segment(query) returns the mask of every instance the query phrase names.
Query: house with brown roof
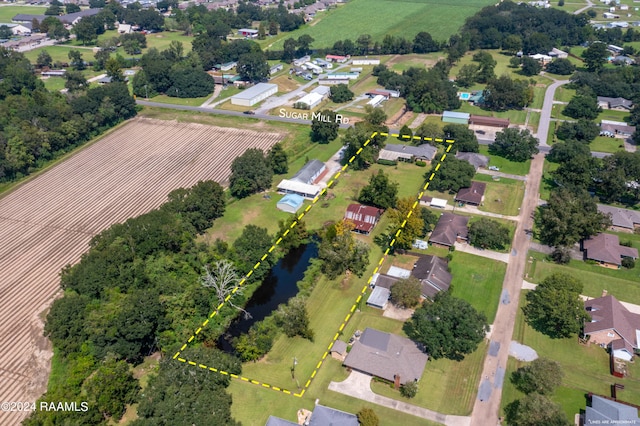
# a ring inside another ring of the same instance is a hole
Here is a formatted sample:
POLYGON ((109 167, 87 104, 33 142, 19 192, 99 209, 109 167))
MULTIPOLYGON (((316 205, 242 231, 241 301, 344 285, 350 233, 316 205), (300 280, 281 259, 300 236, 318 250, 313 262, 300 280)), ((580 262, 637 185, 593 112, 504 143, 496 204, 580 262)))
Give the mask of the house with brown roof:
POLYGON ((410 275, 420 280, 422 285, 421 289, 423 297, 433 299, 438 292, 442 291, 446 291, 450 288, 452 277, 448 269, 448 263, 446 259, 431 255, 420 256, 417 261, 410 275))
POLYGON ((640 315, 629 311, 626 307, 613 296, 608 295, 603 297, 589 300, 584 302, 585 309, 591 317, 591 321, 584 324, 584 334, 589 337, 589 341, 598 344, 608 347, 614 357, 629 361, 640 349, 640 315))
POLYGON ((448 248, 454 245, 456 241, 460 242, 464 242, 468 241, 468 217, 456 215, 452 213, 446 212, 441 214, 440 218, 429 239, 430 243, 435 246, 448 248))
POLYGON ((471 183, 471 187, 465 188, 461 188, 458 192, 455 198, 455 201, 475 206, 479 206, 483 202, 484 198, 484 194, 486 189, 486 183, 473 181, 471 183))
POLYGON ((598 203, 597 208, 599 212, 609 215, 611 219, 612 223, 611 229, 616 231, 629 232, 634 232, 635 229, 640 228, 640 212, 632 210, 605 205, 599 204, 598 203))
POLYGON ((354 224, 353 231, 359 233, 367 235, 372 231, 378 222, 384 210, 369 206, 354 203, 349 205, 344 215, 344 219, 354 224))
POLYGON ((417 343, 409 339, 393 334, 387 333, 370 328, 366 328, 358 340, 352 346, 344 362, 346 367, 393 382, 398 386, 421 378, 427 361, 428 356, 417 343))
POLYGON ((617 235, 601 233, 594 237, 584 240, 582 244, 585 259, 597 261, 601 266, 615 269, 620 268, 622 262, 622 258, 627 257, 634 259, 638 259, 638 249, 619 245, 619 239, 617 235))

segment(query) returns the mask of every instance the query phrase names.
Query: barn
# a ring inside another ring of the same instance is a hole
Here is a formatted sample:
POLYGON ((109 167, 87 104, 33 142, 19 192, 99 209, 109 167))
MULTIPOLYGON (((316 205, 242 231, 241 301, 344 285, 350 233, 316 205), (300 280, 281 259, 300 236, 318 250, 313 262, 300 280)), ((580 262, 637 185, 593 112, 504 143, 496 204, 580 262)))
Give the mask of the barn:
POLYGON ((278 88, 277 84, 264 83, 260 83, 250 88, 246 89, 239 93, 231 97, 231 102, 233 105, 252 106, 278 92, 278 88))

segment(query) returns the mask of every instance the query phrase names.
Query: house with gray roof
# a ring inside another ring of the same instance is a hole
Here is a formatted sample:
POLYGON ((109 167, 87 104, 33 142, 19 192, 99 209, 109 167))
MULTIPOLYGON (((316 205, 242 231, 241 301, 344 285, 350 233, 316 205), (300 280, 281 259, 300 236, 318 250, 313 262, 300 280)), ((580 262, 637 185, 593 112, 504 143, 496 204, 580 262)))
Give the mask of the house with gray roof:
POLYGON ((618 236, 611 234, 601 233, 596 236, 586 239, 582 243, 585 259, 597 261, 601 266, 616 269, 620 268, 622 262, 622 258, 627 257, 634 259, 638 259, 638 250, 635 248, 623 246, 620 245, 618 236))
POLYGON ((353 345, 344 362, 346 367, 393 382, 396 386, 421 379, 428 357, 428 356, 417 343, 409 339, 393 334, 387 333, 370 328, 366 328, 361 336, 353 345))
POLYGON ((609 295, 603 297, 584 301, 585 310, 591 317, 591 321, 584 324, 584 334, 589 337, 590 342, 608 347, 614 357, 630 361, 640 348, 640 315, 629 311, 626 307, 613 296, 609 295))
POLYGON ((384 148, 379 153, 379 159, 391 161, 400 161, 413 162, 417 160, 430 161, 435 157, 437 150, 434 146, 427 144, 417 146, 413 146, 402 144, 386 144, 384 148))
POLYGON ((633 101, 620 97, 615 98, 599 96, 598 95, 597 100, 598 104, 601 108, 613 110, 628 111, 633 107, 633 101))
POLYGON ((469 217, 457 215, 447 212, 441 214, 440 218, 429 238, 429 242, 434 245, 447 248, 453 246, 457 240, 459 242, 464 242, 468 241, 468 225, 469 217))
MULTIPOLYGON (((305 420, 304 425, 311 426, 360 426, 356 415, 318 404, 317 404, 309 417, 305 420)), ((274 416, 270 416, 265 426, 298 426, 298 422, 291 422, 274 416)))
POLYGON ((487 168, 489 163, 489 158, 486 156, 481 154, 469 152, 458 152, 455 156, 457 159, 466 161, 470 163, 474 167, 476 171, 480 168, 487 168))
POLYGON ((291 180, 295 180, 307 184, 313 184, 317 179, 323 175, 326 170, 326 164, 316 159, 312 159, 305 164, 299 171, 295 173, 291 180))
POLYGON ((422 296, 426 298, 433 299, 438 292, 442 291, 446 291, 450 288, 452 277, 448 269, 448 263, 446 259, 431 255, 425 255, 419 257, 411 273, 412 276, 418 279, 421 283, 422 296))
POLYGON ((611 229, 618 231, 629 232, 633 232, 636 228, 640 228, 640 212, 632 210, 605 205, 599 204, 598 203, 597 208, 599 212, 609 215, 611 219, 612 223, 611 229))
POLYGON ((623 424, 640 424, 640 420, 637 408, 623 403, 611 400, 595 395, 591 396, 591 406, 586 406, 584 414, 584 425, 623 424))

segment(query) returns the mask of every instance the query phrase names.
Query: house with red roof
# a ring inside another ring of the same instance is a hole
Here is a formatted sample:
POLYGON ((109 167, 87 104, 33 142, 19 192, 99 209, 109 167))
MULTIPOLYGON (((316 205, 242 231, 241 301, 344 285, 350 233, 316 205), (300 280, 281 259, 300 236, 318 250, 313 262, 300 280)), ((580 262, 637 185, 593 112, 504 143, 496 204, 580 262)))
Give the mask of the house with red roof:
POLYGON ((372 231, 378 222, 384 210, 377 208, 354 203, 349 205, 344 215, 344 219, 350 222, 354 225, 353 231, 359 233, 367 235, 372 231))

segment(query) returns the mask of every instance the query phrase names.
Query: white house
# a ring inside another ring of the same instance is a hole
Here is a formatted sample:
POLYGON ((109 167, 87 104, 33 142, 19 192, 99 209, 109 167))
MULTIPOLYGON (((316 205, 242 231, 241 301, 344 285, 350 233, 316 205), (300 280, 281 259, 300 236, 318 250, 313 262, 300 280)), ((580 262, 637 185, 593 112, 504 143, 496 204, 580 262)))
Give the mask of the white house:
POLYGON ((24 23, 20 24, 16 23, 0 23, 0 27, 5 26, 11 29, 12 33, 14 36, 21 35, 26 35, 31 34, 31 24, 29 23, 24 23))
POLYGON ((380 63, 380 59, 353 59, 351 63, 353 64, 351 65, 379 65, 380 63))

